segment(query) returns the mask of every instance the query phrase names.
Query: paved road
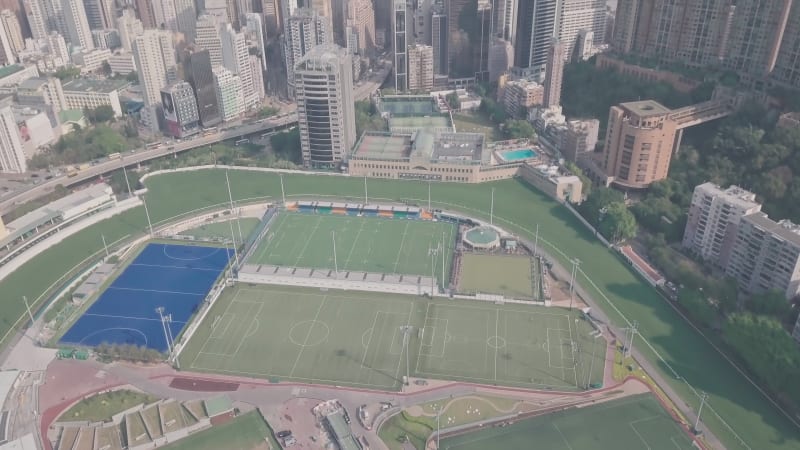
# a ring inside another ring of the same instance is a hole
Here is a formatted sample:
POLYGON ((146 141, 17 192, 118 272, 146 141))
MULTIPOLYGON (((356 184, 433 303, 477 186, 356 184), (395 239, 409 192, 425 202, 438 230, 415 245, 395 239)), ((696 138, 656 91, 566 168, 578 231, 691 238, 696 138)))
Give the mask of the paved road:
POLYGON ((52 179, 32 187, 0 202, 0 213, 4 213, 12 209, 15 204, 25 203, 51 191, 58 185, 71 185, 115 170, 144 162, 157 158, 226 140, 248 135, 283 126, 288 126, 297 122, 297 115, 292 111, 284 117, 265 120, 221 131, 216 134, 204 137, 198 137, 189 141, 172 144, 166 144, 160 148, 151 150, 140 149, 133 153, 127 152, 122 155, 122 159, 114 160, 106 160, 79 172, 77 176, 70 178, 64 175, 52 179))

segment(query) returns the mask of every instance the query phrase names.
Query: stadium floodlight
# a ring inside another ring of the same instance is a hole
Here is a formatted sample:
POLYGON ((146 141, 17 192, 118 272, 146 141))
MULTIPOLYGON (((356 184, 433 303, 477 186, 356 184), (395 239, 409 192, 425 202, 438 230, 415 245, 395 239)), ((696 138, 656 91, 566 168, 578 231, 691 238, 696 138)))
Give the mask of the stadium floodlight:
POLYGON ((574 296, 576 276, 577 276, 578 268, 581 262, 578 258, 571 259, 572 267, 572 271, 570 283, 570 305, 569 309, 572 310, 573 308, 574 296))
POLYGON ((697 433, 703 407, 709 395, 705 392, 701 392, 700 398, 701 400, 694 426, 694 431, 697 433))
POLYGON ((280 180, 281 192, 282 196, 282 200, 284 205, 286 204, 285 192, 284 187, 283 174, 281 173, 279 174, 280 180))
POLYGON ((428 184, 428 210, 431 211, 431 182, 429 179, 428 184))
POLYGON ((133 196, 130 184, 128 177, 127 172, 125 165, 123 165, 123 172, 126 184, 128 191, 129 197, 131 197, 133 196))
POLYGON ((539 231, 539 225, 537 222, 535 237, 534 247, 533 256, 536 257, 538 253, 538 249, 539 231))
POLYGON ((491 194, 490 213, 490 224, 494 225, 493 224, 493 217, 494 197, 494 193, 495 189, 493 188, 492 187, 491 194))
POLYGON ((171 347, 169 338, 167 330, 165 317, 164 314, 165 309, 163 306, 159 306, 154 310, 159 314, 161 325, 162 323, 162 328, 167 346, 168 354, 171 354, 171 347))
POLYGON ((365 176, 364 179, 365 200, 365 206, 369 204, 368 199, 367 180, 367 176, 365 176))
POLYGON ((26 307, 29 317, 31 321, 31 326, 33 326, 34 322, 34 318, 32 314, 31 310, 28 303, 27 298, 26 296, 23 296, 23 301, 26 307))
POLYGON ((400 329, 403 334, 403 347, 405 348, 406 356, 406 379, 405 384, 410 386, 410 365, 409 350, 410 332, 412 331, 413 327, 409 325, 405 325, 400 327, 400 329))
MULTIPOLYGON (((230 211, 233 216, 234 213, 234 203, 232 197, 232 193, 229 178, 229 171, 226 169, 225 173, 227 189, 228 190, 230 206, 230 211)), ((240 239, 240 243, 243 243, 243 235, 239 218, 239 214, 236 212, 236 220, 240 239)))
POLYGON ((109 257, 109 253, 107 245, 105 238, 103 234, 101 234, 101 237, 103 244, 106 256, 107 257, 109 257))
POLYGON ((331 233, 333 248, 333 252, 334 268, 337 279, 338 277, 338 265, 336 252, 335 239, 335 231, 333 230, 332 229, 331 233))
POLYGON ((146 215, 149 231, 151 238, 154 236, 153 231, 152 223, 150 218, 149 211, 147 207, 145 198, 146 197, 142 196, 142 201, 146 215))

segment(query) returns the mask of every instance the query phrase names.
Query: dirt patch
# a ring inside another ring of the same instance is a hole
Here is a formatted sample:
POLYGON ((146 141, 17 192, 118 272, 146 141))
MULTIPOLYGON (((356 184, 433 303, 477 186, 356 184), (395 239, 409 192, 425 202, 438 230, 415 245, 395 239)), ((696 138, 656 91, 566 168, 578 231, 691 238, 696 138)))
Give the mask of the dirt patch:
POLYGON ((204 392, 232 392, 238 390, 239 386, 239 383, 224 382, 220 381, 208 380, 190 378, 174 377, 170 383, 169 386, 173 388, 187 391, 204 392))

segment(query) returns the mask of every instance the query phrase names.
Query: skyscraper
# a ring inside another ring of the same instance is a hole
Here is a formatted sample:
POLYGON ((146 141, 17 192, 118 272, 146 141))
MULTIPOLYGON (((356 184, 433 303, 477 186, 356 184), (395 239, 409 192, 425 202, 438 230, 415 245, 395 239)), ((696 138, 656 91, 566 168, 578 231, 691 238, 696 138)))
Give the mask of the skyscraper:
POLYGON ((114 0, 83 0, 84 7, 90 29, 95 30, 110 29, 114 28, 115 22, 114 0))
POLYGON ((564 47, 565 52, 565 56, 568 60, 573 56, 576 41, 580 32, 583 30, 594 32, 594 42, 603 42, 605 38, 606 20, 606 0, 561 0, 560 6, 560 12, 558 16, 558 30, 557 37, 564 47))
POLYGON ((84 6, 83 0, 63 0, 62 5, 62 10, 67 31, 66 38, 73 46, 79 46, 86 50, 90 50, 94 49, 94 45, 84 6))
POLYGON ((223 66, 239 77, 245 106, 245 109, 253 108, 261 102, 256 92, 250 67, 250 63, 248 49, 244 34, 234 30, 232 24, 227 24, 221 31, 221 40, 222 48, 223 66))
POLYGON ((430 46, 416 44, 408 47, 408 89, 413 92, 430 92, 433 88, 433 48, 430 46))
POLYGON ((794 2, 790 12, 780 49, 773 72, 774 79, 783 84, 791 86, 795 88, 800 88, 800 2, 794 2))
POLYGON ((552 39, 557 33, 557 26, 558 0, 518 0, 518 9, 515 33, 516 33, 514 65, 526 73, 538 75, 543 72, 547 59, 548 50, 552 39))
POLYGON ((255 45, 261 58, 262 64, 262 71, 266 71, 266 43, 262 15, 258 13, 247 13, 245 16, 245 23, 248 40, 255 45))
POLYGON ((221 122, 221 118, 216 93, 216 89, 208 50, 197 48, 190 48, 187 52, 184 59, 184 72, 186 79, 191 85, 195 92, 198 106, 199 119, 203 127, 209 127, 217 125, 221 122))
POLYGON ((144 28, 142 22, 134 16, 133 10, 127 9, 123 11, 121 16, 117 18, 116 29, 117 27, 121 45, 125 50, 130 51, 132 50, 132 41, 138 36, 144 33, 144 28))
POLYGON ((343 48, 331 44, 316 46, 301 59, 295 68, 298 119, 300 131, 303 166, 308 167, 333 167, 346 157, 356 140, 351 57, 343 48))
POLYGON ((177 31, 184 33, 188 40, 193 41, 195 38, 195 29, 197 18, 197 14, 194 0, 174 0, 177 31))
POLYGON ((405 0, 393 0, 392 21, 392 49, 394 62, 395 88, 396 92, 402 92, 406 91, 408 87, 407 70, 407 53, 409 25, 407 22, 407 6, 405 0))
POLYGON ((143 25, 147 29, 152 29, 157 28, 157 24, 155 14, 153 7, 152 0, 134 0, 135 2, 137 14, 143 25))
POLYGON ((24 4, 26 14, 33 38, 36 39, 44 39, 49 33, 46 11, 43 4, 40 0, 27 0, 24 4))
POLYGON ((375 43, 375 13, 371 0, 351 0, 348 4, 347 12, 348 16, 348 22, 354 29, 358 37, 358 46, 359 54, 363 56, 370 56, 374 53, 375 43))
POLYGON ((177 23, 176 10, 174 0, 151 0, 154 17, 157 28, 167 29, 173 31, 177 31, 177 23))
POLYGON ((443 7, 437 6, 432 9, 431 26, 431 33, 433 52, 433 65, 434 73, 438 75, 447 75, 449 72, 449 60, 448 41, 449 37, 448 28, 448 19, 443 7))
POLYGON ((166 124, 166 131, 173 136, 177 138, 181 138, 199 133, 199 114, 196 100, 194 92, 190 84, 184 81, 180 81, 167 86, 161 90, 162 101, 164 117, 166 124))
POLYGON ((3 10, 0 14, 0 21, 8 37, 12 51, 16 54, 25 48, 25 44, 21 27, 17 16, 12 10, 3 10))
POLYGON ((220 109, 221 117, 223 121, 227 121, 235 119, 241 116, 244 111, 244 101, 239 77, 233 74, 228 69, 220 67, 213 70, 213 74, 217 99, 220 109))
POLYGON ((728 68, 736 71, 750 78, 759 79, 769 75, 775 66, 781 41, 784 37, 792 0, 738 0, 736 5, 727 45, 727 54, 723 64, 728 68))
POLYGON ((285 49, 289 96, 294 97, 294 67, 301 58, 316 46, 331 42, 331 32, 328 21, 311 9, 305 8, 295 9, 294 15, 288 18, 285 36, 286 42, 285 49))
POLYGON ((547 108, 560 105, 560 101, 565 60, 565 45, 558 40, 554 38, 548 51, 548 56, 544 84, 545 88, 543 102, 544 107, 547 108))
POLYGON ((5 106, 0 109, 0 172, 7 173, 22 173, 27 171, 27 163, 19 133, 17 123, 10 106, 5 106))
MULTIPOLYGON (((5 65, 16 63, 16 52, 13 47, 12 43, 12 39, 8 29, 7 30, 5 22, 0 16, 0 64, 5 65)), ((9 11, 7 9, 3 12, 9 11)))
POLYGON ((218 17, 208 14, 202 14, 197 19, 195 31, 196 35, 195 42, 198 46, 209 51, 212 68, 216 68, 221 66, 223 61, 222 56, 222 49, 220 37, 220 21, 218 17))
POLYGON ((158 115, 161 104, 160 92, 162 88, 176 81, 177 75, 175 54, 170 32, 158 30, 146 30, 143 34, 135 38, 133 45, 133 51, 144 101, 143 122, 153 130, 158 128, 158 115))

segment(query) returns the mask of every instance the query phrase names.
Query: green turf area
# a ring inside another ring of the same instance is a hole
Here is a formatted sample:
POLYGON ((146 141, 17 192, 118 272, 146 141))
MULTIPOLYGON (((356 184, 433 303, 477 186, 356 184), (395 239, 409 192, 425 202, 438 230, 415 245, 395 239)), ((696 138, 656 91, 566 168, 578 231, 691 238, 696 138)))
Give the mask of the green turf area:
MULTIPOLYGON (((431 199, 434 207, 450 209, 488 220, 492 187, 495 189, 494 222, 532 241, 539 225, 540 246, 565 267, 569 267, 570 258, 577 257, 582 261, 578 282, 596 299, 615 324, 626 326, 623 318, 639 321, 638 348, 689 406, 696 409, 700 400, 689 387, 708 392, 710 408, 704 409, 704 421, 729 449, 800 449, 800 428, 793 424, 754 387, 702 336, 687 324, 657 292, 638 277, 627 264, 608 250, 565 208, 519 179, 476 185, 453 183, 432 183, 431 199)), ((24 294, 36 307, 41 307, 48 298, 46 294, 54 282, 88 257, 96 259, 103 253, 101 235, 110 243, 119 239, 144 236, 147 222, 143 208, 139 207, 87 228, 37 256, 0 282, 0 342, 7 346, 10 329, 21 327, 26 311, 21 299, 24 294)), ((209 169, 192 172, 181 172, 151 177, 145 183, 148 189, 147 202, 151 217, 155 223, 177 215, 223 207, 230 201, 225 186, 225 169, 209 169)), ((284 174, 284 187, 288 199, 361 200, 364 195, 364 182, 362 178, 284 174)), ((277 173, 230 170, 234 201, 281 199, 281 183, 277 173)), ((370 201, 406 201, 425 206, 428 196, 428 183, 410 181, 369 179, 370 201)))
POLYGON ((242 218, 237 220, 218 222, 209 224, 205 224, 179 233, 179 235, 190 236, 200 239, 231 239, 231 222, 232 222, 234 233, 238 242, 240 238, 239 231, 245 240, 251 234, 261 220, 254 218, 242 218))
POLYGON ((460 272, 458 276, 458 292, 468 294, 480 293, 502 295, 508 298, 527 299, 534 297, 532 279, 532 265, 530 257, 524 256, 495 255, 471 253, 463 253, 461 257, 460 272))
POLYGON ((406 369, 402 326, 412 326, 409 342, 409 367, 412 376, 459 380, 520 387, 574 390, 590 383, 588 371, 592 370, 591 382, 601 381, 606 345, 604 340, 590 337, 591 326, 578 315, 565 309, 520 305, 498 305, 487 302, 452 300, 427 300, 420 297, 280 287, 255 287, 239 285, 225 290, 180 356, 182 366, 191 370, 385 389, 398 389, 406 369))
POLYGON ((234 450, 244 450, 265 449, 265 440, 270 434, 268 426, 258 411, 253 411, 242 415, 229 422, 209 428, 191 435, 161 448, 165 450, 215 450, 219 449, 234 450))
POLYGON ((587 407, 567 410, 531 419, 520 421, 504 427, 492 427, 441 440, 441 448, 447 450, 482 450, 490 448, 509 450, 527 450, 534 448, 553 450, 609 450, 632 449, 673 450, 690 450, 695 448, 686 432, 667 414, 654 397, 648 393, 587 407))
POLYGON ((486 135, 486 140, 490 142, 504 139, 502 133, 494 123, 490 120, 481 112, 473 113, 461 113, 453 114, 453 121, 457 131, 462 132, 482 133, 486 135))
POLYGON ((95 395, 83 400, 74 405, 62 415, 60 420, 67 421, 85 421, 94 422, 108 420, 114 415, 140 404, 148 404, 156 401, 158 399, 149 395, 133 391, 125 390, 121 390, 95 395))
POLYGON ((445 257, 445 274, 449 274, 455 240, 456 226, 449 223, 429 221, 281 212, 274 220, 266 234, 247 262, 251 264, 268 264, 286 266, 334 269, 332 232, 335 237, 337 265, 340 271, 363 271, 430 276, 433 263, 436 279, 442 280, 442 258, 445 257), (445 251, 432 256, 428 249, 445 246, 445 251))

